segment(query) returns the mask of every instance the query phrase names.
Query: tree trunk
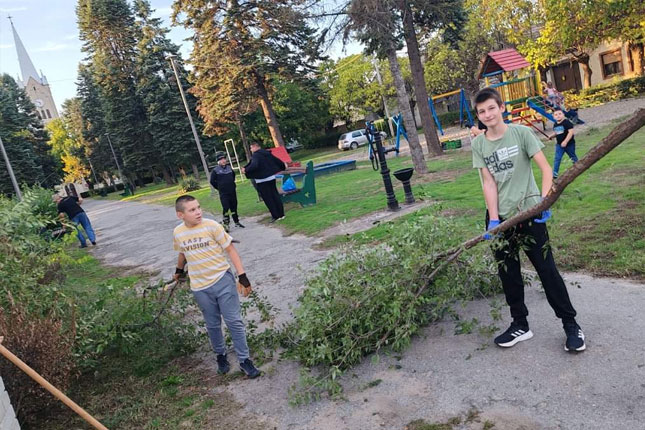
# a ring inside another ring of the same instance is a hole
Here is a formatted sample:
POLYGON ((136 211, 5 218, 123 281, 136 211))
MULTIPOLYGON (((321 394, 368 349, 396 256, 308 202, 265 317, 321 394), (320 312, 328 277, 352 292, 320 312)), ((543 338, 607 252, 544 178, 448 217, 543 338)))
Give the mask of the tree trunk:
POLYGON ((432 156, 442 155, 443 153, 437 134, 433 119, 428 103, 428 96, 424 76, 424 71, 414 27, 412 12, 407 0, 399 0, 399 6, 403 20, 404 37, 405 37, 412 78, 414 83, 415 93, 427 146, 429 154, 432 156))
POLYGON ((285 146, 285 145, 273 107, 268 95, 265 85, 264 78, 256 74, 256 82, 258 91, 260 98, 260 102, 265 118, 270 133, 275 147, 285 146))
POLYGON ((392 46, 390 41, 390 45, 386 52, 397 95, 398 104, 402 114, 403 120, 407 133, 410 151, 414 167, 418 174, 426 174, 428 171, 413 118, 413 113, 410 108, 409 98, 407 93, 394 47, 392 46))
POLYGON ((191 165, 195 179, 200 180, 199 168, 197 164, 195 163, 191 163, 191 165))
POLYGON ((578 61, 583 71, 584 82, 583 87, 583 88, 587 88, 591 87, 591 79, 592 71, 589 65, 589 59, 587 56, 586 58, 578 59, 578 61))
POLYGON ((634 44, 630 44, 628 48, 631 52, 632 59, 634 68, 634 74, 637 76, 643 76, 643 43, 636 43, 634 44))
POLYGON ((174 182, 172 177, 170 173, 169 174, 169 169, 164 165, 162 165, 162 173, 164 180, 165 181, 167 185, 172 186, 174 182))
POLYGON ((236 114, 236 120, 240 134, 247 161, 251 161, 251 153, 249 144, 244 128, 244 124, 239 114, 236 114))
POLYGON ((416 101, 414 101, 410 96, 409 99, 409 103, 410 109, 412 113, 412 117, 414 122, 415 128, 416 130, 418 127, 418 125, 416 116, 415 111, 416 101))

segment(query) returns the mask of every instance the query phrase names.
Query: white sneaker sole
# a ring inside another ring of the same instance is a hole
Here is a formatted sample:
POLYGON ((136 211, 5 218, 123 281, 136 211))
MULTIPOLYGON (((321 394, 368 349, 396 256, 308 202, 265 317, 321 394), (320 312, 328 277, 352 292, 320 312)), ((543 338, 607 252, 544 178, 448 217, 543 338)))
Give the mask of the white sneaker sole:
POLYGON ((505 348, 509 348, 513 346, 522 341, 525 341, 530 339, 534 336, 531 330, 530 330, 525 333, 513 339, 512 341, 504 343, 495 343, 499 346, 505 348))

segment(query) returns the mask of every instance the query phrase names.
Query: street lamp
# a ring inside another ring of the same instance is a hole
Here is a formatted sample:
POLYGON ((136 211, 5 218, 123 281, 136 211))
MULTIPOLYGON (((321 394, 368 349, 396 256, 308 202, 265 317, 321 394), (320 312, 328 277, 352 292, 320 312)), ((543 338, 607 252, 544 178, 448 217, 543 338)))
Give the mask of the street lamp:
POLYGON ((22 201, 22 195, 13 171, 12 167, 1 138, 0 139, 0 148, 4 158, 7 168, 8 173, 10 177, 15 191, 19 201, 22 201))
POLYGON ((117 158, 110 139, 109 133, 106 132, 105 135, 107 137, 110 148, 117 167, 119 175, 119 176, 125 191, 125 184, 123 175, 117 158))
POLYGON ((176 78, 176 80, 181 96, 186 112, 197 147, 202 163, 205 174, 207 181, 209 177, 209 171, 196 128, 193 121, 180 79, 178 71, 175 62, 176 55, 170 53, 167 57, 171 64, 176 78))

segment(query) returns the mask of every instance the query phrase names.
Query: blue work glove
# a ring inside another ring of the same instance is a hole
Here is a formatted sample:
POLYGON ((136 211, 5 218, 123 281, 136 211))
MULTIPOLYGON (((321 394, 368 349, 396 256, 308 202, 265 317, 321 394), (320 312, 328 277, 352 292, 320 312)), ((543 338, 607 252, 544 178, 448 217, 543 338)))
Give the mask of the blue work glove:
MULTIPOLYGON (((487 230, 488 231, 496 227, 500 224, 500 221, 498 220, 489 220, 487 230)), ((484 235, 484 239, 487 240, 489 240, 493 239, 493 236, 492 236, 487 232, 484 235)))
MULTIPOLYGON (((534 222, 539 223, 545 223, 551 218, 552 214, 550 209, 544 210, 541 214, 540 218, 538 218, 534 219, 534 222)), ((544 200, 544 198, 541 199, 544 200)))

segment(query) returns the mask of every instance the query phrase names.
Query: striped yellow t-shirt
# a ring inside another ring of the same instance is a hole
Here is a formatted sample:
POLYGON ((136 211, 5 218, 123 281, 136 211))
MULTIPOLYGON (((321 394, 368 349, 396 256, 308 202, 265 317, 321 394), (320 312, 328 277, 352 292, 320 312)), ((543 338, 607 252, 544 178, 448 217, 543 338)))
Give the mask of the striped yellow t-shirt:
POLYGON ((230 267, 224 250, 231 244, 232 238, 219 223, 210 219, 203 219, 201 223, 193 227, 188 227, 183 222, 174 229, 174 249, 184 254, 187 262, 191 290, 201 290, 218 281, 230 267))

